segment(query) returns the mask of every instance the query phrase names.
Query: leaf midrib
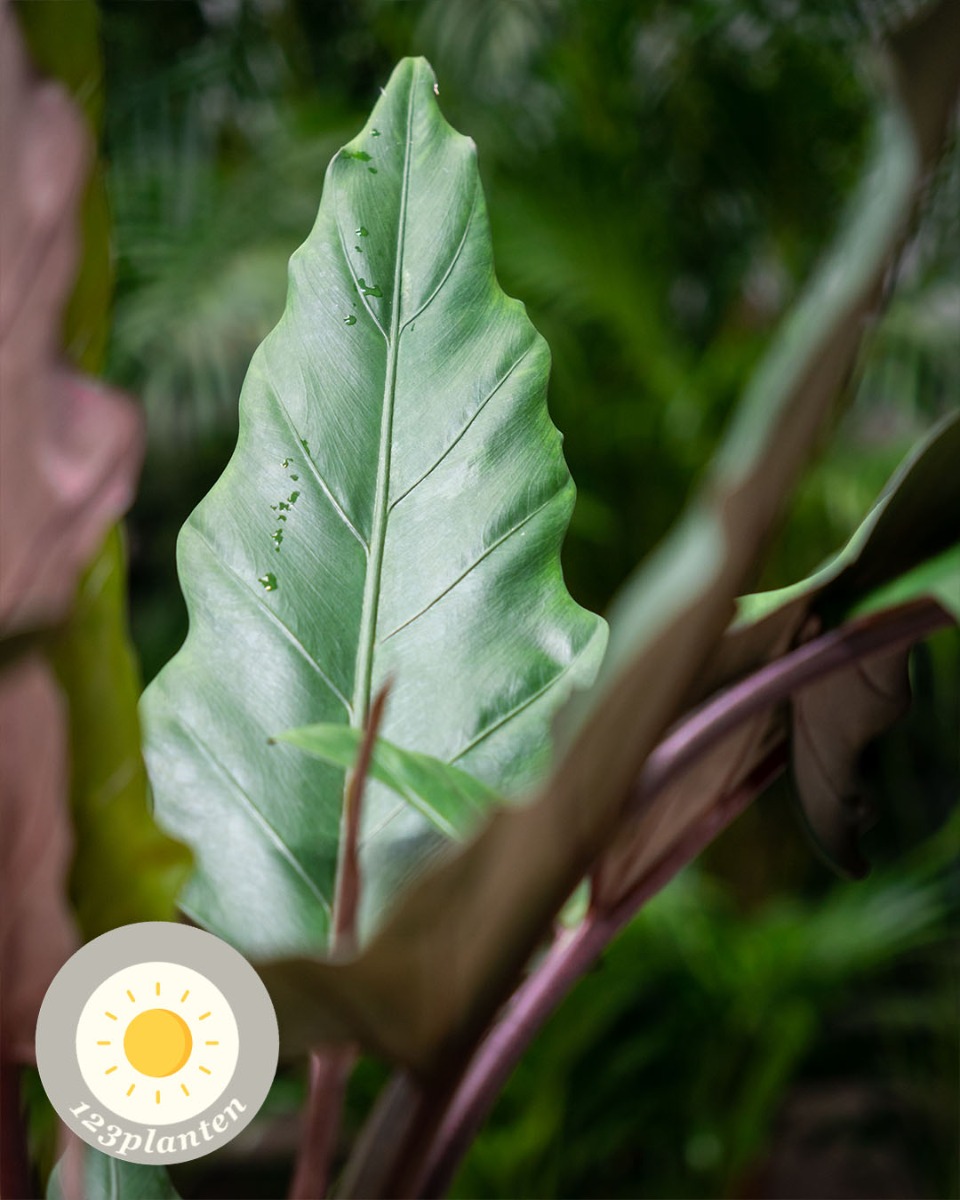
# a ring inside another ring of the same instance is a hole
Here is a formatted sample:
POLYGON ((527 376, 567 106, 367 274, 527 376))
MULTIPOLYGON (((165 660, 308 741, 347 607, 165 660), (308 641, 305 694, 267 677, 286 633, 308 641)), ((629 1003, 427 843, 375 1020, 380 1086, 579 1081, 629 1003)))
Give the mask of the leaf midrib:
POLYGON ((409 93, 405 137, 403 173, 397 234, 390 329, 387 339, 388 356, 385 377, 375 499, 359 635, 351 720, 353 727, 365 727, 370 703, 373 666, 373 656, 376 634, 387 523, 389 512, 387 504, 390 474, 399 344, 401 328, 400 315, 403 263, 411 156, 412 118, 419 64, 414 64, 409 93))

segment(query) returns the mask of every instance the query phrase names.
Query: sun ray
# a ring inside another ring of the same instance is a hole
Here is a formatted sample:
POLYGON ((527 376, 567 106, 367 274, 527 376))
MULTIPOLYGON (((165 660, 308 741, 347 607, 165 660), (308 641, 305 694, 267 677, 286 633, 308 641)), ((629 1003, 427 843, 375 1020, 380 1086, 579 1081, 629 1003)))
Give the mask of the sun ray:
POLYGON ((220 1044, 219 1041, 207 1041, 206 1040, 205 1045, 212 1046, 216 1046, 220 1044))
POLYGON ((160 982, 158 981, 155 986, 155 992, 158 997, 160 994, 160 982))
POLYGON ((204 1073, 208 1075, 212 1073, 209 1069, 203 1066, 199 1066, 199 1070, 204 1073))
POLYGON ((108 1075, 116 1071, 119 1068, 115 1065, 108 1068, 105 1072, 105 1074, 108 1075))
POLYGON ((155 1103, 158 1104, 160 1103, 161 1092, 158 1089, 155 1093, 155 1103))
POLYGON ((188 1098, 190 1094, 188 1089, 185 1084, 181 1084, 181 1089, 188 1098))
POLYGON ((186 1000, 190 993, 188 988, 181 997, 181 1004, 186 1000))
POLYGON ((211 1017, 211 1012, 209 1011, 199 1016, 198 1020, 202 1020, 207 1019, 210 1015, 211 1017))
POLYGON ((111 1041, 104 1041, 100 1040, 102 1041, 97 1041, 97 1045, 104 1046, 111 1045, 111 1041))
POLYGON ((131 990, 127 989, 126 993, 132 1003, 136 1003, 135 998, 131 990))
POLYGON ((117 1016, 108 1011, 104 1013, 108 1018, 115 1021, 118 1020, 117 1016))
POLYGON ((135 1088, 135 1084, 131 1084, 129 1088, 126 1093, 128 1097, 132 1094, 135 1088))

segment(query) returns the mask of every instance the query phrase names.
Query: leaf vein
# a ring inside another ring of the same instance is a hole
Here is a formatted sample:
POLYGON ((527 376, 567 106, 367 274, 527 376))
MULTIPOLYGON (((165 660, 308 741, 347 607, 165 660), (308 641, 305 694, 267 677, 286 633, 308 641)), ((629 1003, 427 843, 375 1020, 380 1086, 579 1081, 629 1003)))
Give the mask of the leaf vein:
POLYGON ((465 756, 505 724, 517 717, 551 689, 578 664, 593 642, 594 637, 590 637, 579 653, 546 683, 507 713, 493 722, 472 739, 460 750, 447 761, 452 765, 465 756))
POLYGON ((479 186, 475 185, 473 202, 459 243, 442 277, 433 292, 415 313, 402 324, 401 332, 424 313, 442 289, 460 258, 466 244, 468 235, 473 222, 474 216, 479 206, 479 186))
POLYGON ((191 725, 180 719, 178 723, 180 727, 199 750, 226 781, 231 784, 236 795, 241 799, 251 815, 283 857, 307 886, 309 890, 319 902, 329 916, 331 911, 329 902, 309 875, 306 869, 243 786, 214 753, 191 725))
POLYGON ((456 587, 495 550, 552 503, 563 493, 558 491, 526 515, 505 533, 484 549, 481 555, 454 580, 415 614, 400 624, 380 640, 381 645, 417 620, 433 607, 456 587))
POLYGON ((290 628, 257 593, 250 588, 236 570, 219 556, 215 548, 206 536, 195 526, 187 524, 183 530, 188 530, 202 542, 210 552, 213 562, 227 578, 232 578, 241 591, 267 615, 314 670, 336 698, 344 707, 348 715, 351 715, 351 705, 326 672, 290 628))
POLYGON ((390 513, 401 501, 421 484, 433 471, 437 469, 464 437, 486 406, 530 353, 534 343, 530 344, 515 360, 478 406, 460 431, 428 469, 398 497, 392 501, 389 509, 390 513))
POLYGON ((351 533, 368 554, 369 546, 340 503, 320 472, 312 456, 303 444, 303 440, 288 410, 279 395, 268 385, 267 392, 273 399, 277 408, 288 425, 298 444, 304 452, 304 457, 313 475, 327 498, 351 533))
MULTIPOLYGON (((368 298, 359 282, 359 278, 351 262, 340 218, 339 191, 334 189, 335 222, 344 262, 353 281, 356 290, 361 302, 386 342, 389 342, 389 337, 369 303, 368 298)), ((338 153, 342 153, 342 149, 338 153)))

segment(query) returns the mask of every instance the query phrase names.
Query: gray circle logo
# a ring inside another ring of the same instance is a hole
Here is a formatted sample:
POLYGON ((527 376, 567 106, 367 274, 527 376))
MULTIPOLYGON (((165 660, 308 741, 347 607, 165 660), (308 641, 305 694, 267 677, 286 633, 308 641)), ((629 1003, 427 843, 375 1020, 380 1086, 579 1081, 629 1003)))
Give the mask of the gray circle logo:
POLYGON ((115 929, 84 946, 62 967, 47 991, 38 1018, 36 1038, 37 1065, 46 1093, 63 1121, 88 1144, 105 1153, 137 1163, 160 1165, 187 1161, 212 1152, 241 1132, 261 1107, 275 1075, 279 1043, 276 1016, 266 988, 250 964, 227 943, 199 929, 172 923, 148 922, 115 929))

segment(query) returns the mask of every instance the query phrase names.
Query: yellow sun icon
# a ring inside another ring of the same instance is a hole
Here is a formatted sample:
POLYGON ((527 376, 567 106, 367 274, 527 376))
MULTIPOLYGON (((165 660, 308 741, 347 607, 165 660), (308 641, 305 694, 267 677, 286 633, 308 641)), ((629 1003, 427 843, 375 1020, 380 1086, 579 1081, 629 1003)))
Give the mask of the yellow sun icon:
POLYGON ((163 1078, 174 1074, 182 1068, 189 1059, 193 1046, 193 1039, 188 1025, 182 1017, 166 1008, 152 1008, 136 1015, 127 1027, 123 1041, 123 1049, 128 1062, 134 1070, 152 1077, 163 1078))
POLYGON ((169 963, 141 963, 116 973, 96 988, 84 1008, 77 1029, 77 1054, 82 1076, 98 1098, 118 1113, 160 1125, 182 1120, 208 1107, 228 1087, 239 1053, 237 1024, 229 1004, 213 982, 191 968, 169 963))

